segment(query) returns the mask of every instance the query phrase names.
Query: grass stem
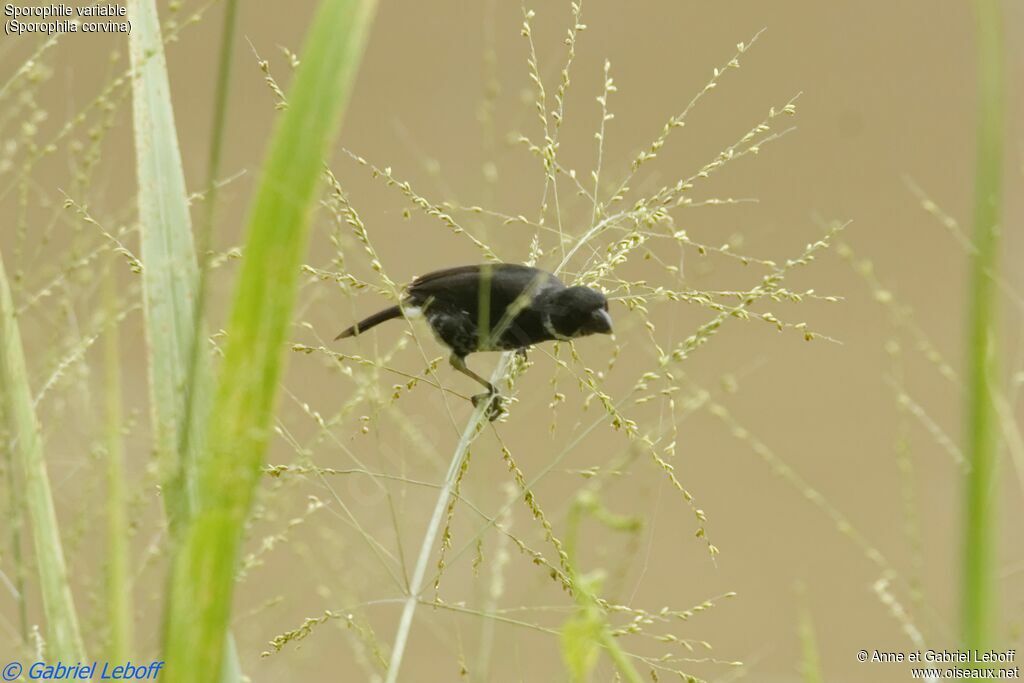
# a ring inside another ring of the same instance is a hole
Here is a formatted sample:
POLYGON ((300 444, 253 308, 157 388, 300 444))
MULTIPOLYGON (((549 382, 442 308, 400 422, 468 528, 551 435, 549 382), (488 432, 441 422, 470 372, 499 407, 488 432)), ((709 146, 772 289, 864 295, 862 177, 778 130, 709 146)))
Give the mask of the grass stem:
MULTIPOLYGON (((486 402, 481 402, 474 412, 464 428, 450 462, 421 545, 396 633, 387 673, 386 683, 396 683, 398 676, 416 608, 420 601, 419 595, 422 590, 427 567, 441 524, 442 519, 463 461, 466 456, 473 441, 485 423, 486 402)), ((513 353, 507 352, 502 355, 496 368, 492 374, 491 381, 495 385, 504 377, 513 353)))
POLYGON ((991 647, 995 580, 994 568, 996 512, 997 417, 994 405, 997 367, 996 338, 996 306, 993 274, 997 273, 998 235, 1001 203, 1004 87, 1000 0, 976 0, 978 72, 978 119, 975 181, 974 242, 976 249, 972 256, 969 294, 966 428, 967 456, 970 468, 966 478, 966 496, 963 553, 962 622, 964 645, 971 650, 991 647))
POLYGON ((106 414, 107 496, 107 587, 106 598, 109 629, 108 660, 114 662, 127 661, 132 654, 131 636, 133 611, 131 593, 129 546, 129 532, 126 506, 124 452, 122 439, 123 409, 121 387, 119 331, 117 316, 116 277, 112 269, 105 274, 104 297, 110 322, 106 331, 104 347, 106 414))

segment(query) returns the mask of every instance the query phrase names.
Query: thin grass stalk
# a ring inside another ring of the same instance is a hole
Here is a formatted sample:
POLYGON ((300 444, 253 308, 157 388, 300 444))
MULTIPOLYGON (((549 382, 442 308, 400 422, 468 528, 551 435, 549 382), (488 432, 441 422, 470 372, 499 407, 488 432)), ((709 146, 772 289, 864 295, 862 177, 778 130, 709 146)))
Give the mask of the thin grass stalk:
POLYGON ((41 428, 36 415, 28 378, 18 323, 9 285, 1 256, 0 259, 0 399, 3 403, 2 413, 7 421, 7 431, 24 486, 24 498, 30 519, 48 636, 48 655, 52 660, 77 661, 85 660, 85 651, 78 623, 43 451, 41 428))
POLYGON ((110 321, 106 332, 104 345, 106 425, 107 487, 107 554, 106 599, 109 634, 107 657, 110 662, 126 662, 131 654, 132 607, 128 544, 129 533, 126 506, 124 452, 122 439, 123 407, 121 388, 120 355, 117 320, 116 279, 114 271, 106 272, 104 298, 110 321))
POLYGON ((318 181, 323 169, 323 160, 338 129, 376 6, 375 0, 324 0, 316 13, 286 109, 275 132, 251 213, 243 261, 230 316, 224 361, 209 422, 209 442, 201 464, 196 511, 173 561, 164 645, 166 679, 172 683, 196 683, 214 679, 224 657, 224 636, 229 622, 238 553, 244 526, 259 479, 271 424, 286 335, 288 329, 318 181))
MULTIPOLYGON (((422 590, 426 571, 442 520, 462 464, 474 439, 485 423, 488 402, 484 401, 477 406, 464 428, 451 460, 440 490, 420 548, 396 633, 388 666, 386 683, 393 683, 397 681, 416 608, 419 602, 419 595, 422 590)), ((491 382, 496 385, 504 377, 513 353, 506 352, 501 355, 497 366, 491 376, 491 382)))
POLYGON ((1004 86, 1000 0, 976 0, 978 91, 978 118, 975 181, 974 234, 975 251, 972 256, 969 298, 966 428, 967 456, 970 468, 966 478, 966 496, 963 551, 962 624, 964 644, 969 649, 984 649, 991 646, 995 585, 994 565, 996 528, 996 471, 998 451, 997 418, 993 397, 999 390, 997 380, 995 275, 998 271, 998 230, 1001 206, 1004 86))
POLYGON ((210 247, 213 223, 215 218, 218 192, 218 180, 220 173, 226 129, 228 98, 232 83, 231 77, 237 22, 238 0, 226 0, 220 45, 217 82, 215 86, 213 120, 209 159, 208 157, 206 208, 201 234, 206 248, 210 247))
POLYGON ((199 273, 191 343, 189 352, 188 377, 184 414, 185 424, 180 433, 179 458, 184 458, 190 447, 191 422, 194 415, 192 405, 197 383, 197 375, 200 365, 199 356, 203 353, 204 321, 207 296, 209 261, 213 240, 217 201, 219 193, 218 180, 220 173, 226 126, 228 96, 231 86, 231 75, 237 20, 237 0, 226 0, 221 39, 217 80, 215 85, 212 130, 207 170, 207 180, 203 216, 199 232, 199 273))

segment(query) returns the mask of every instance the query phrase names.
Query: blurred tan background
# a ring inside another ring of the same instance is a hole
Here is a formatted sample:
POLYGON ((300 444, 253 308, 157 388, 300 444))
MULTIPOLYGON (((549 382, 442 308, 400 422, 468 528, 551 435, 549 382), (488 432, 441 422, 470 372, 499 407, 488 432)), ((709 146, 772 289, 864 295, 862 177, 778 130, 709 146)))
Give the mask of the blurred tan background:
MULTIPOLYGON (((676 211, 675 224, 695 240, 717 245, 742 234, 742 253, 780 260, 797 256, 829 220, 851 221, 841 239, 875 264, 877 276, 953 366, 960 368, 966 253, 908 188, 908 178, 965 227, 970 227, 974 128, 973 16, 968 2, 586 2, 562 130, 561 163, 587 177, 593 164, 603 61, 609 58, 615 83, 603 165, 609 178, 621 178, 631 159, 735 51, 735 44, 768 29, 633 184, 653 189, 693 172, 798 92, 796 131, 716 174, 694 197, 758 197, 759 203, 676 211)), ((894 592, 932 648, 957 647, 960 487, 953 459, 913 417, 899 411, 889 379, 898 371, 908 392, 947 433, 959 440, 961 397, 904 335, 896 366, 884 345, 900 336, 874 293, 833 248, 788 280, 790 288, 843 297, 843 302, 760 307, 839 341, 806 343, 792 329, 781 335, 762 322, 732 321, 680 367, 846 517, 901 575, 894 592), (896 453, 903 434, 914 471, 901 479, 896 453), (719 389, 725 376, 736 380, 735 394, 719 389), (905 528, 918 525, 920 548, 905 528), (923 591, 915 603, 906 583, 923 591)), ((914 650, 898 621, 872 588, 882 573, 824 512, 703 409, 679 423, 676 473, 708 516, 707 534, 722 553, 711 562, 688 507, 645 454, 609 485, 604 500, 616 513, 643 517, 644 531, 632 538, 585 527, 583 568, 606 568, 609 599, 650 609, 685 608, 734 590, 736 596, 666 631, 715 646, 682 668, 706 680, 799 681, 802 617, 813 625, 825 681, 909 681, 903 665, 858 664, 858 649, 914 650)), ((506 140, 513 129, 538 140, 518 2, 382 2, 339 142, 410 183, 422 195, 536 218, 543 184, 539 161, 506 140), (491 138, 479 125, 492 34, 498 95, 491 138), (487 163, 496 165, 497 183, 484 180, 487 163)), ((239 587, 235 625, 243 668, 256 681, 366 680, 373 650, 340 618, 263 660, 268 640, 327 610, 348 613, 386 649, 401 607, 384 601, 401 596, 338 505, 343 499, 374 539, 412 565, 435 490, 386 481, 391 503, 365 478, 295 479, 269 481, 248 550, 257 551, 264 536, 286 533, 239 587), (326 504, 286 534, 289 519, 304 514, 307 494, 326 504)), ((371 469, 436 483, 458 436, 433 391, 420 386, 394 410, 361 406, 342 420, 332 439, 319 435, 301 405, 332 416, 361 382, 377 387, 385 402, 396 379, 357 366, 345 378, 321 355, 290 354, 279 437, 267 459, 274 464, 298 461, 290 439, 307 444, 318 467, 353 468, 352 452, 371 469), (371 416, 369 434, 359 434, 362 413, 371 416)), ((241 6, 224 174, 246 173, 223 189, 216 246, 234 247, 276 110, 246 38, 286 86, 290 69, 279 45, 298 53, 313 3, 257 3, 241 6)), ((556 635, 498 622, 487 668, 477 666, 485 621, 479 617, 420 607, 401 681, 458 681, 463 663, 472 681, 564 681, 556 635)), ((94 438, 89 391, 76 389, 43 410, 51 469, 80 584, 79 609, 96 609, 102 517, 76 513, 102 495, 80 444, 94 438)), ((479 258, 473 247, 404 201, 339 151, 332 165, 361 215, 392 278, 403 283, 418 273, 479 258)), ((221 9, 216 4, 167 49, 186 178, 194 191, 204 184, 221 9)), ((549 434, 552 361, 537 351, 510 420, 496 428, 529 478, 593 422, 565 374, 559 382, 570 398, 549 434)), ((55 73, 40 95, 51 135, 126 63, 126 45, 114 38, 63 37, 50 60, 55 73)), ((1003 266, 1006 282, 1021 291, 1023 129, 1020 122, 1024 7, 1005 2, 1008 98, 1003 266)), ((1002 467, 999 643, 1020 649, 1024 595, 1020 478, 1008 461, 1002 467)), ((87 202, 98 218, 126 222, 134 188, 129 102, 123 100, 87 202)), ((574 471, 604 464, 630 446, 602 425, 537 486, 538 501, 562 535, 568 499, 586 482, 574 471)), ((344 296, 329 282, 305 286, 296 316, 325 339, 383 302, 376 295, 344 296)), ((145 369, 138 313, 124 324, 126 402, 139 410, 128 444, 140 482, 147 462, 145 369)), ((499 606, 570 606, 572 600, 512 545, 499 606)), ((480 608, 502 547, 494 532, 485 536, 480 574, 474 579, 474 547, 452 561, 442 580, 442 598, 480 608)), ((478 441, 462 493, 491 514, 505 502, 508 476, 494 432, 478 441)), ((562 64, 569 3, 538 2, 534 35, 549 97, 562 64)), ((607 379, 611 395, 628 391, 640 368, 653 365, 638 318, 619 307, 621 357, 607 379)), ((139 658, 156 654, 162 574, 158 560, 139 569, 139 658)), ((685 259, 688 287, 747 289, 760 273, 689 251, 685 259)), ((52 363, 69 311, 50 309, 25 323, 36 386, 52 363)), ((459 214, 508 260, 525 259, 532 231, 492 219, 459 214)), ((39 216, 51 214, 69 180, 60 152, 35 170, 39 216)), ((652 321, 682 340, 712 315, 691 304, 653 304, 652 321)), ((133 541, 139 558, 154 537, 158 509, 153 492, 139 484, 141 531, 133 541)), ((0 82, 6 79, 38 42, 0 38, 0 82)), ((321 214, 306 263, 330 268, 330 217, 321 214)), ((1022 350, 1020 309, 1006 304, 1002 321, 1011 365, 1022 350)), ((532 546, 552 555, 524 505, 513 506, 511 524, 532 546)), ((403 332, 396 323, 356 347, 366 357, 385 352, 403 332)), ((588 367, 603 368, 614 344, 602 338, 577 345, 588 367)), ((216 271, 212 329, 216 329, 230 288, 231 265, 216 271)), ((452 556, 480 524, 463 506, 455 516, 452 556)), ((63 253, 59 226, 40 259, 25 268, 27 282, 42 282, 47 253, 63 253)), ((542 610, 506 614, 557 629, 568 613, 542 610)), ((388 361, 405 372, 422 372, 423 358, 409 348, 388 361)), ((572 231, 583 230, 590 213, 565 192, 572 231)), ((628 646, 655 657, 670 648, 641 638, 628 646)), ((4 227, 0 240, 10 272, 15 234, 4 227)), ((83 373, 82 386, 102 392, 102 372, 83 373)), ((642 428, 658 427, 658 411, 637 409, 642 428)), ((345 256, 361 277, 370 272, 354 247, 345 256)), ((442 365, 441 378, 464 394, 469 387, 442 365)), ((295 341, 318 344, 311 329, 296 325, 295 341)), ((5 215, 14 216, 16 197, 3 198, 5 215)), ((613 680, 606 660, 594 679, 613 680)), ((0 613, 10 616, 13 603, 4 595, 0 613)), ((469 409, 454 401, 456 418, 469 409)))

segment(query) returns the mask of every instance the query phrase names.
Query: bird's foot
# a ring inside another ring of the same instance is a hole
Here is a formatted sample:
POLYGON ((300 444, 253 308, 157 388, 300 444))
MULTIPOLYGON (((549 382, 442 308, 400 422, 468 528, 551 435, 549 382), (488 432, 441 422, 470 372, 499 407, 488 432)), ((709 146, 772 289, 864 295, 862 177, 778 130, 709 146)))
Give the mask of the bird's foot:
POLYGON ((497 393, 492 393, 486 392, 481 394, 473 395, 470 399, 473 405, 478 408, 482 404, 486 405, 484 413, 489 421, 493 422, 506 412, 504 405, 505 397, 497 393))

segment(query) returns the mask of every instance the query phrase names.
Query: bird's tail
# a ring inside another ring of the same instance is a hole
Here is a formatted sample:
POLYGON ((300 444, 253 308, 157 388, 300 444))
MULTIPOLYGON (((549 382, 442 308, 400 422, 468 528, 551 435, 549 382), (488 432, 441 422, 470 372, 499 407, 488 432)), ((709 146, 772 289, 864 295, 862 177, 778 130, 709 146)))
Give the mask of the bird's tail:
POLYGON ((396 305, 378 312, 366 318, 340 333, 335 340, 356 336, 377 325, 388 320, 401 317, 402 313, 400 306, 396 305))

